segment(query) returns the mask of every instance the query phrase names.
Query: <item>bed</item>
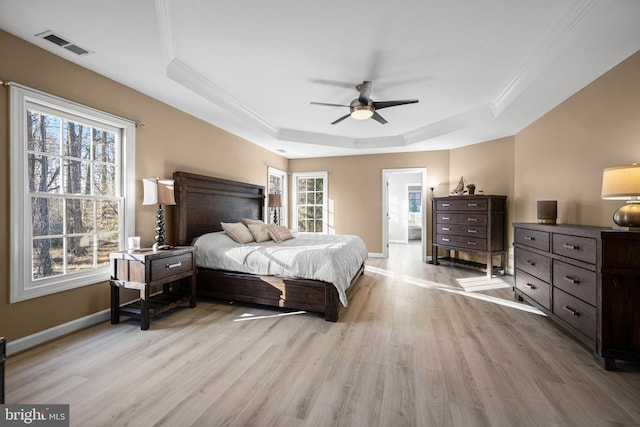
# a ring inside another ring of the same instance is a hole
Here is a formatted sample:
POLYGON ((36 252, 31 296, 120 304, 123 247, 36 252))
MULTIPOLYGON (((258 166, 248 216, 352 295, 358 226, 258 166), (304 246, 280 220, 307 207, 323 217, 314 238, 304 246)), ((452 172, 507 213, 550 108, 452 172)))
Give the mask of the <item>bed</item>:
MULTIPOLYGON (((253 274, 247 272, 197 266, 197 296, 203 296, 320 313, 324 315, 327 321, 337 321, 340 306, 346 304, 346 300, 353 286, 364 271, 364 259, 352 271, 356 271, 348 282, 343 304, 335 284, 326 281, 295 276, 263 274, 253 274)), ((174 172, 176 206, 173 219, 174 245, 190 245, 197 239, 205 235, 214 235, 222 231, 221 222, 230 223, 241 222, 244 218, 263 219, 265 188, 261 186, 185 172, 174 172)))

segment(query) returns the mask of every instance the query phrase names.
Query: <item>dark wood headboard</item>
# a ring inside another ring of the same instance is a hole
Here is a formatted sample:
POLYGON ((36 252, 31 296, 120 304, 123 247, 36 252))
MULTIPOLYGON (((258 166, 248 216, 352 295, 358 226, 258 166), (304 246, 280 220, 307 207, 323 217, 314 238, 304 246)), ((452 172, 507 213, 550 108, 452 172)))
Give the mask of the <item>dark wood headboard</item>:
POLYGON ((172 174, 175 181, 175 197, 177 206, 174 210, 174 245, 190 245, 195 238, 203 234, 223 230, 219 222, 239 222, 244 218, 263 219, 263 211, 265 192, 265 187, 240 182, 179 171, 172 174))

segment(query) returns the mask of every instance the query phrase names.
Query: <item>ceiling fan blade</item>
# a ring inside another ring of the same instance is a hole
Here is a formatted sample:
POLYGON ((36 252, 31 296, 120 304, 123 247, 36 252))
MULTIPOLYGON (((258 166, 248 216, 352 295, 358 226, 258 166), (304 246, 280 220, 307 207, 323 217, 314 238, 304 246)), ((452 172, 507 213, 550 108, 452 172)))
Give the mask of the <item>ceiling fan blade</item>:
POLYGON ((408 99, 410 100, 406 100, 384 101, 375 101, 374 100, 373 105, 375 109, 379 109, 384 108, 408 104, 417 103, 420 101, 417 99, 408 99))
POLYGON ((350 107, 349 105, 339 104, 328 103, 316 102, 310 102, 310 104, 315 105, 327 106, 344 107, 350 107))
POLYGON ((350 114, 346 114, 348 115, 343 116, 331 123, 333 125, 334 125, 340 122, 349 117, 350 117, 350 114))
POLYGON ((372 83, 371 81, 363 81, 361 85, 359 85, 360 87, 360 93, 359 100, 362 104, 367 105, 370 101, 370 95, 372 83))
POLYGON ((380 115, 376 112, 375 111, 372 117, 372 118, 382 124, 386 124, 387 122, 387 120, 385 119, 380 115))

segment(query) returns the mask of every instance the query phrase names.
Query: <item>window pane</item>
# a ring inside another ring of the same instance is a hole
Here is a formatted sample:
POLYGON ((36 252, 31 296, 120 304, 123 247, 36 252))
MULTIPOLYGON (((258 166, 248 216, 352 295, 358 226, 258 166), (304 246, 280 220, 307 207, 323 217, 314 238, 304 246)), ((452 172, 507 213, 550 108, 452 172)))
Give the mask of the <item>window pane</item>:
POLYGON ((305 226, 305 222, 301 219, 299 219, 298 224, 298 230, 301 232, 305 232, 307 231, 305 226))
POLYGON ((315 180, 315 188, 313 188, 317 191, 323 191, 323 184, 324 180, 319 178, 315 180))
POLYGON ((313 191, 315 187, 315 179, 307 179, 306 181, 307 183, 306 190, 309 191, 313 191))
POLYGON ((117 231, 119 226, 119 218, 118 214, 119 208, 118 202, 114 201, 97 201, 97 231, 102 232, 117 231))
POLYGON ((323 230, 323 221, 321 220, 317 220, 313 222, 315 222, 315 226, 316 232, 322 232, 323 230))
POLYGON ((315 204, 319 205, 323 205, 323 193, 321 192, 317 192, 319 193, 315 193, 315 204))
POLYGON ((67 237, 67 266, 68 272, 72 272, 79 271, 93 267, 93 238, 90 236, 79 236, 75 237, 67 237))
POLYGON ((53 239, 37 239, 33 240, 32 253, 32 278, 37 279, 63 274, 63 238, 55 238, 53 239))
POLYGON ((299 192, 297 196, 297 204, 306 204, 306 193, 302 192, 299 192))
POLYGON ((28 158, 29 192, 36 192, 46 193, 51 192, 59 192, 60 188, 60 158, 58 157, 47 156, 32 154, 28 154, 28 158))
POLYGON ((109 253, 112 252, 117 251, 119 248, 118 234, 114 233, 109 233, 111 234, 98 235, 98 267, 108 266, 110 262, 109 257, 109 253))
POLYGON ((27 116, 27 146, 29 151, 59 155, 60 153, 60 131, 61 122, 59 118, 50 116, 32 111, 28 111, 27 116))
POLYGON ((99 129, 93 129, 94 160, 107 163, 116 163, 116 137, 115 133, 99 129))
POLYGON ((312 209, 314 209, 313 216, 314 219, 322 219, 322 206, 317 206, 312 209))
POLYGON ((64 166, 65 180, 65 184, 64 193, 69 194, 90 194, 90 183, 89 176, 90 164, 87 162, 72 160, 68 160, 64 166))
POLYGON ((95 164, 93 169, 94 173, 93 179, 94 181, 94 194, 98 196, 116 196, 116 168, 117 167, 99 164, 95 164))
POLYGON ((90 134, 90 126, 85 125, 65 120, 63 126, 63 154, 66 156, 82 159, 90 159, 90 154, 91 143, 90 134))
POLYGON ((62 198, 52 198, 32 197, 32 207, 31 211, 33 228, 32 229, 33 236, 61 235, 63 233, 62 202, 62 198))
POLYGON ((94 212, 93 208, 94 204, 93 200, 72 199, 67 199, 66 204, 66 218, 67 228, 66 230, 67 234, 92 233, 94 228, 93 219, 94 212))
POLYGON ((297 184, 298 188, 298 191, 306 191, 307 181, 307 179, 299 179, 297 184))

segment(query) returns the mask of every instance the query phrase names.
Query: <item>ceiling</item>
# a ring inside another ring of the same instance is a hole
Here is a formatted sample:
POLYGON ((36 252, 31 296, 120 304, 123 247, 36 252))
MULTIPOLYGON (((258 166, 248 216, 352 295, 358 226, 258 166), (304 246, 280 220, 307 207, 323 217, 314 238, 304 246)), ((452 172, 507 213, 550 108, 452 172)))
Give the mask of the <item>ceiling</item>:
MULTIPOLYGON (((248 0, 90 0, 0 0, 0 27, 7 32, 289 158, 448 149, 513 135, 636 51, 640 50, 640 0, 471 0, 371 0, 303 2, 299 0, 252 1, 248 0), (418 98, 420 103, 378 110, 388 122, 385 126, 371 119, 362 121, 349 118, 333 126, 332 121, 350 112, 348 108, 310 105, 310 101, 345 104, 358 97, 355 85, 365 80, 373 81, 371 98, 376 101, 418 98), (94 53, 81 57, 35 35, 49 30, 94 53)), ((134 119, 145 122, 144 110, 134 119)), ((20 76, 1 76, 18 81, 20 76)))

